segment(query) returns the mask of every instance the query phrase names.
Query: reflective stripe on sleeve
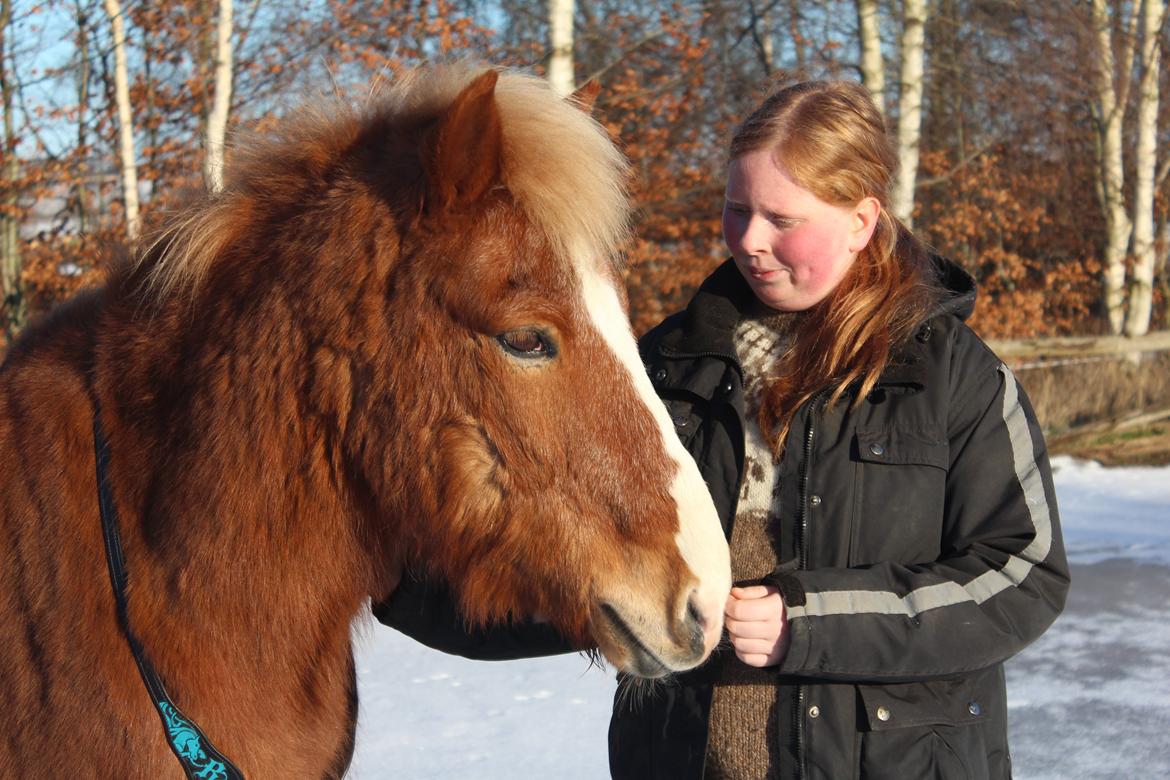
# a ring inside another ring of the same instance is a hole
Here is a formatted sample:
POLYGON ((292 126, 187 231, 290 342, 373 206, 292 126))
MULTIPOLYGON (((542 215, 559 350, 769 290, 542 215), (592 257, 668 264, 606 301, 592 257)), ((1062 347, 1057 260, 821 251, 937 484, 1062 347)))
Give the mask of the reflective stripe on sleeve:
POLYGON ((806 604, 788 608, 788 619, 853 614, 899 614, 912 617, 927 611, 968 601, 981 604, 1010 587, 1021 585, 1034 566, 1046 558, 1052 542, 1051 519, 1040 470, 1034 456, 1033 441, 1014 375, 1006 365, 1001 364, 999 370, 1004 378, 1003 418, 1012 448, 1014 472, 1021 487, 1035 533, 1031 542, 1018 555, 1011 555, 1002 569, 987 571, 965 585, 952 581, 946 581, 916 589, 903 596, 887 591, 840 591, 806 592, 806 604))

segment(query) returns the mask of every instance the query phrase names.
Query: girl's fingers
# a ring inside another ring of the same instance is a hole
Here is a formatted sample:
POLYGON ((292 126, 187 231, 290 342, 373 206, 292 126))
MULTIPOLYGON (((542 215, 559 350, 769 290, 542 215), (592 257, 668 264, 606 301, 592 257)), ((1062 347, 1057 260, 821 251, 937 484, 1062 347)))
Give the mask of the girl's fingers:
POLYGON ((738 599, 757 599, 765 597, 776 590, 767 586, 759 585, 754 586, 736 587, 731 588, 731 595, 738 599))
POLYGON ((736 639, 732 642, 738 656, 754 654, 769 654, 774 650, 776 643, 775 639, 770 640, 764 639, 736 639))
POLYGON ((745 621, 779 620, 782 609, 782 601, 778 596, 752 599, 734 599, 729 601, 725 608, 725 613, 729 619, 745 621))
POLYGON ((743 655, 737 654, 741 661, 745 664, 749 666, 760 668, 764 667, 768 665, 768 656, 764 654, 751 654, 743 655))
POLYGON ((781 629, 778 621, 744 621, 729 619, 724 623, 731 638, 761 639, 774 638, 780 634, 781 629))

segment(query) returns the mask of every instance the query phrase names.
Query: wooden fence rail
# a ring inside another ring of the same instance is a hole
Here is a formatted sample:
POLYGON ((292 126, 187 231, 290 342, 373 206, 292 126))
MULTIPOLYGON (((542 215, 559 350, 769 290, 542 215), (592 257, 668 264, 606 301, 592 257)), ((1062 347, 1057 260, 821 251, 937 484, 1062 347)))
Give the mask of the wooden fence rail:
MULTIPOLYGON (((1170 351, 1170 331, 1161 331, 1134 338, 1114 336, 1061 337, 1008 340, 987 340, 988 345, 1015 370, 1038 369, 1087 363, 1095 363, 1122 360, 1138 354, 1170 351)), ((1160 404, 1156 398, 1151 405, 1149 398, 1138 409, 1087 421, 1057 433, 1049 433, 1049 444, 1064 446, 1071 442, 1085 441, 1087 437, 1149 426, 1170 418, 1170 409, 1162 398, 1160 404)))
POLYGON ((1137 337, 1112 336, 1060 337, 1011 340, 986 340, 990 347, 1005 361, 1019 361, 1034 360, 1041 357, 1052 359, 1104 356, 1121 356, 1134 353, 1170 351, 1170 331, 1160 331, 1137 337))

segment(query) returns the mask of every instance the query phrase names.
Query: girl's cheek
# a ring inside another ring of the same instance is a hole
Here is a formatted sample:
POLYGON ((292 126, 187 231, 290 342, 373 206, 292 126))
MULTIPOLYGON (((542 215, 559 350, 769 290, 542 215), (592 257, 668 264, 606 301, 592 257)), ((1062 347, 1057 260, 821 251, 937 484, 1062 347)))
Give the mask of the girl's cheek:
POLYGON ((816 282, 827 278, 832 272, 832 257, 834 253, 836 236, 830 233, 799 232, 792 235, 785 249, 790 258, 791 265, 799 269, 800 274, 809 281, 816 282))
POLYGON ((796 274, 805 277, 815 277, 818 271, 817 254, 820 250, 815 239, 799 234, 795 234, 788 237, 782 244, 781 251, 796 274))

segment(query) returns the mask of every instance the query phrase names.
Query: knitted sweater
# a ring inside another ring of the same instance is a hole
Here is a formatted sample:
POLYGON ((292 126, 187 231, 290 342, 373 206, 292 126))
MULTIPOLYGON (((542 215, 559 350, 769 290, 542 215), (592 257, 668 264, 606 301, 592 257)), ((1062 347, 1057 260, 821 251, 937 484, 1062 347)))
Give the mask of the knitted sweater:
MULTIPOLYGON (((732 578, 737 582, 755 580, 774 571, 778 564, 779 539, 775 538, 780 485, 771 450, 757 422, 764 387, 777 358, 788 345, 792 315, 774 315, 767 318, 742 320, 736 331, 736 348, 744 373, 746 430, 744 475, 730 541, 732 578)), ((773 776, 772 752, 778 748, 775 670, 749 667, 737 658, 732 647, 725 642, 711 663, 718 665, 710 721, 705 778, 716 780, 758 780, 773 776)))

